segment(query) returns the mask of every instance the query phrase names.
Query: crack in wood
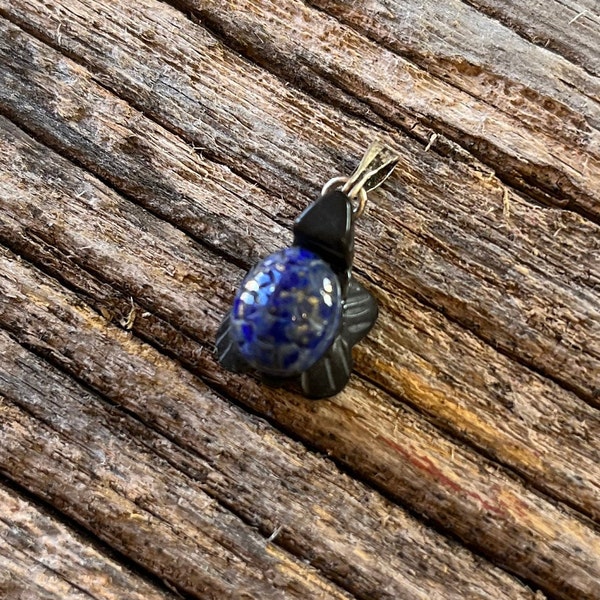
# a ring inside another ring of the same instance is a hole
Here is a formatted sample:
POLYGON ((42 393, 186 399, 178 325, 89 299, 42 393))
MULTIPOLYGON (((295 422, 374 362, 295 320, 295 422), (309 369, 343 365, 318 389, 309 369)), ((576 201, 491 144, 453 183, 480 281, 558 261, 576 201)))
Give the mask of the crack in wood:
MULTIPOLYGON (((2 519, 10 527, 19 527, 19 537, 24 526, 30 528, 33 536, 36 528, 47 531, 54 546, 53 560, 56 560, 56 548, 72 553, 91 570, 89 578, 85 579, 87 585, 95 579, 103 598, 114 600, 123 600, 123 594, 127 594, 128 600, 173 600, 180 598, 191 600, 189 596, 175 595, 161 580, 125 555, 108 545, 74 520, 40 497, 33 494, 15 481, 0 475, 0 496, 3 508, 7 508, 6 499, 10 496, 11 518, 2 519), (19 521, 15 523, 13 510, 19 507, 19 521), (106 580, 106 574, 113 572, 110 584, 106 580), (97 582, 97 574, 102 575, 97 582), (58 538, 57 533, 60 533, 60 544, 58 538)), ((69 553, 60 562, 62 567, 72 564, 69 553)), ((31 558, 46 568, 46 564, 38 562, 41 558, 37 552, 31 558)), ((57 600, 64 600, 64 597, 51 596, 57 600)), ((74 574, 68 579, 75 579, 74 574)), ((83 574, 77 573, 79 579, 83 574)), ((39 534, 35 539, 40 540, 39 534)))

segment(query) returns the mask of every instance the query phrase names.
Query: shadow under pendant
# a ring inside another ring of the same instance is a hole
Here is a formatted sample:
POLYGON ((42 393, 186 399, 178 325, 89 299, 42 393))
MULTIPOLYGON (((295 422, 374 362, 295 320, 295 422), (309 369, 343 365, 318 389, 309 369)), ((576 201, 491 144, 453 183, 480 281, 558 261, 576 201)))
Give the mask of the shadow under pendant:
MULTIPOLYGON (((350 192, 338 190, 326 191, 298 217, 294 225, 294 244, 269 256, 257 263, 246 275, 235 297, 232 308, 223 320, 217 333, 216 348, 219 363, 228 370, 241 373, 255 369, 269 385, 282 385, 290 380, 298 382, 305 396, 315 399, 330 397, 341 391, 349 380, 352 368, 352 347, 366 335, 375 323, 378 311, 374 298, 352 275, 354 248, 354 222, 358 211, 353 207, 350 192)), ((368 181, 371 190, 393 170, 394 162, 371 172, 371 181, 365 178, 359 182, 363 209, 368 181)), ((373 167, 373 156, 367 163, 373 167)), ((364 168, 353 176, 366 172, 364 168)), ((352 184, 352 178, 344 180, 352 184)))

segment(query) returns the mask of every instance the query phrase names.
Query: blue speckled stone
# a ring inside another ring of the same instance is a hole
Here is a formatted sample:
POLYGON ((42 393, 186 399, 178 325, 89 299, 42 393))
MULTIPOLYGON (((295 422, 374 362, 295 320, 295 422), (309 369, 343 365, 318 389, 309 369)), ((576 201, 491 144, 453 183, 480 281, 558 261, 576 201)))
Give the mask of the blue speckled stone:
POLYGON ((251 269, 244 280, 235 298, 231 318, 231 330, 233 338, 245 360, 253 367, 267 374, 286 377, 296 375, 308 369, 322 356, 332 343, 339 330, 342 310, 340 285, 337 278, 328 264, 313 253, 295 245, 268 256, 251 269))

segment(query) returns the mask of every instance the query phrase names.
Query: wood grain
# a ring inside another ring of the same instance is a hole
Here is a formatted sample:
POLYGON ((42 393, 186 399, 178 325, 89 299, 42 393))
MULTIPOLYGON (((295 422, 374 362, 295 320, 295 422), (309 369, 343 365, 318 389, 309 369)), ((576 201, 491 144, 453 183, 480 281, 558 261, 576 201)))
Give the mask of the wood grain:
POLYGON ((598 3, 594 0, 552 0, 548 1, 536 0, 524 3, 513 0, 471 0, 470 4, 513 29, 535 44, 552 50, 581 65, 593 75, 600 76, 600 13, 598 3))
POLYGON ((599 81, 593 67, 600 58, 600 38, 594 24, 593 0, 566 2, 559 0, 533 0, 526 3, 510 0, 447 0, 436 2, 358 0, 351 3, 340 0, 310 0, 309 3, 425 69, 431 74, 500 109, 508 110, 533 128, 556 125, 563 136, 570 129, 569 116, 576 124, 575 129, 586 128, 585 119, 598 128, 599 81), (567 118, 552 118, 553 111, 559 111, 561 106, 568 111, 562 115, 567 118), (576 24, 568 22, 585 10, 576 24))
MULTIPOLYGON (((593 529, 563 508, 559 509, 474 453, 439 434, 424 419, 360 380, 333 402, 313 403, 281 391, 265 389, 246 379, 216 370, 211 354, 198 348, 194 358, 197 368, 234 395, 320 449, 335 456, 388 493, 443 526, 502 565, 559 597, 593 597, 597 593, 600 541, 593 529), (564 553, 574 557, 567 566, 562 559, 564 553)), ((104 185, 57 156, 42 163, 40 155, 48 152, 6 122, 2 142, 3 169, 0 197, 5 217, 13 218, 12 231, 47 241, 80 264, 99 267, 105 280, 135 297, 144 311, 153 311, 202 343, 212 339, 218 323, 219 293, 207 294, 217 277, 238 278, 238 274, 173 228, 116 195, 104 185), (27 222, 27 230, 18 224, 18 219, 34 213, 37 220, 27 222), (45 212, 38 211, 39 198, 45 198, 45 212), (18 207, 9 205, 21 189, 18 207), (54 178, 49 184, 50 169, 54 178)), ((154 383, 131 380, 135 373, 146 374, 147 368, 129 368, 113 350, 95 348, 94 332, 107 326, 104 321, 79 308, 77 300, 65 301, 59 286, 34 278, 14 260, 4 266, 1 297, 10 300, 2 306, 1 323, 22 343, 35 349, 116 402, 128 402, 127 408, 147 419, 149 407, 143 403, 152 389, 158 394, 155 419, 164 419, 168 411, 165 401, 169 394, 154 383), (96 356, 102 356, 102 366, 94 364, 96 356), (115 382, 128 382, 124 391, 115 382)), ((173 418, 182 419, 181 403, 175 403, 173 418)), ((166 378, 170 389, 180 376, 166 378)), ((228 434, 226 440, 239 438, 228 434)))
MULTIPOLYGON (((401 290, 392 294, 381 290, 378 297, 385 307, 379 326, 358 354, 358 367, 361 373, 435 418, 440 425, 474 444, 528 478, 532 484, 573 505, 596 520, 600 512, 598 485, 598 447, 591 443, 600 429, 597 413, 558 386, 505 357, 401 290)), ((2 88, 19 91, 1 96, 12 117, 128 194, 145 207, 215 249, 244 264, 277 249, 289 233, 260 210, 261 204, 277 211, 276 205, 266 194, 212 162, 191 154, 186 144, 129 107, 93 82, 89 73, 9 26, 7 32, 14 32, 11 42, 11 69, 6 71, 2 88), (60 115, 72 107, 84 111, 87 118, 65 122, 60 115), (93 140, 100 133, 107 147, 116 149, 109 157, 93 140), (36 63, 44 68, 36 72, 30 57, 35 47, 36 63), (248 220, 254 222, 256 233, 248 237, 248 220), (69 85, 59 83, 67 68, 69 85), (202 180, 201 204, 195 197, 202 180), (53 101, 60 96, 60 107, 53 101)), ((47 262, 24 244, 32 232, 46 230, 35 218, 20 217, 24 231, 15 236, 16 224, 6 225, 3 238, 33 260, 47 262)), ((90 294, 103 303, 104 309, 124 318, 130 309, 129 302, 119 308, 111 304, 110 295, 96 290, 90 294)), ((199 332, 197 326, 186 329, 210 345, 210 334, 199 332)), ((137 293, 131 287, 123 288, 121 277, 114 280, 126 294, 137 293)), ((60 260, 53 272, 65 276, 65 266, 60 260)), ((81 288, 85 276, 70 281, 81 288)))
MULTIPOLYGON (((481 60, 493 63, 486 67, 455 61, 455 70, 468 73, 463 79, 481 81, 479 90, 438 75, 448 72, 447 64, 431 73, 432 59, 421 65, 376 43, 349 26, 310 8, 300 0, 281 3, 271 0, 238 0, 216 5, 208 0, 178 0, 177 4, 198 14, 202 22, 217 30, 229 43, 267 68, 283 75, 286 79, 318 94, 320 81, 332 82, 346 94, 361 101, 387 122, 415 135, 415 124, 427 127, 459 144, 491 168, 506 182, 548 204, 566 207, 598 219, 598 192, 600 89, 598 80, 549 52, 528 44, 529 65, 537 65, 536 71, 521 74, 522 84, 508 79, 516 69, 496 69, 498 48, 480 47, 481 60), (343 52, 334 52, 333 39, 343 43, 343 52), (576 86, 571 80, 578 82, 578 76, 585 81, 585 86, 576 86), (560 79, 564 65, 567 72, 566 82, 560 79), (536 86, 545 90, 545 97, 535 90, 536 86)), ((392 2, 378 12, 376 3, 344 3, 344 11, 354 14, 361 30, 365 29, 363 15, 371 14, 381 30, 379 12, 392 14, 390 30, 399 20, 407 30, 410 22, 404 15, 413 13, 420 22, 419 31, 430 20, 453 32, 449 39, 461 38, 466 46, 476 30, 479 36, 503 43, 509 53, 518 52, 524 44, 512 45, 518 38, 460 2, 445 3, 431 2, 392 2)), ((410 46, 425 55, 438 55, 427 41, 410 38, 410 46)), ((397 39, 400 26, 396 26, 388 37, 397 39)), ((449 43, 456 53, 456 44, 449 43)))
POLYGON ((93 546, 54 516, 10 488, 0 483, 0 593, 0 597, 12 600, 80 600, 84 599, 107 600, 174 600, 178 597, 169 591, 161 590, 153 583, 148 582, 93 546))
POLYGON ((168 440, 129 425, 125 416, 98 403, 93 396, 33 359, 2 332, 2 356, 15 356, 1 376, 6 395, 0 401, 3 429, 2 472, 12 478, 17 478, 30 489, 88 527, 100 538, 193 598, 278 598, 284 593, 286 598, 329 598, 340 600, 351 597, 289 554, 265 542, 265 538, 201 490, 192 475, 185 475, 152 447, 170 448, 168 440))
MULTIPOLYGON (((159 576, 193 595, 209 585, 216 590, 248 588, 245 571, 259 561, 248 554, 258 547, 248 536, 249 528, 227 514, 228 510, 240 515, 262 541, 261 560, 272 562, 266 574, 264 597, 277 597, 288 586, 299 586, 294 577, 282 573, 294 568, 281 548, 286 548, 360 598, 487 598, 499 592, 507 598, 530 598, 530 592, 509 577, 423 526, 377 494, 343 475, 332 465, 291 442, 263 422, 229 405, 168 359, 103 320, 72 295, 64 295, 55 283, 3 252, 1 277, 17 277, 17 288, 1 286, 16 308, 32 303, 28 326, 17 337, 104 394, 127 412, 115 410, 46 366, 2 334, 2 353, 16 358, 0 375, 6 396, 3 410, 6 440, 1 461, 5 475, 17 478, 159 576), (223 545, 246 562, 232 556, 226 583, 201 579, 201 570, 216 568, 218 561, 195 538, 215 530, 216 553, 223 545), (31 451, 37 439, 50 439, 58 456, 49 465, 43 460, 47 452, 31 451), (69 332, 81 328, 81 320, 88 322, 88 337, 69 341, 69 332), (174 529, 178 549, 172 546, 159 525, 174 529), (102 369, 85 370, 95 356, 104 356, 102 369), (43 400, 43 393, 27 392, 31 388, 52 391, 52 397, 43 400), (171 548, 166 554, 146 551, 149 546, 171 548), (175 573, 172 563, 190 555, 175 573), (63 453, 74 463, 69 466, 61 461, 63 453), (36 331, 44 330, 44 340, 36 340, 36 331), (27 477, 15 470, 27 465, 27 477), (86 506, 93 494, 93 512, 86 506)), ((315 572, 297 563, 295 569, 308 580, 299 597, 347 597, 315 586, 315 572)), ((15 315, 3 309, 6 319, 15 315)))
MULTIPOLYGON (((598 45, 593 0, 548 2, 538 20, 539 3, 437 1, 270 1, 141 0, 132 5, 111 0, 0 0, 0 429, 0 472, 64 515, 56 562, 48 562, 48 546, 0 554, 14 589, 44 598, 127 595, 126 586, 146 585, 158 598, 171 596, 159 579, 187 598, 511 598, 594 599, 600 597, 600 263, 600 177, 598 45), (378 325, 356 352, 356 372, 345 392, 331 401, 313 403, 220 370, 212 354, 215 330, 245 269, 259 258, 291 242, 290 223, 332 175, 350 172, 373 137, 382 137, 401 154, 398 174, 375 193, 357 231, 357 275, 376 294, 382 310, 378 325), (104 590, 82 562, 86 555, 111 569, 125 556, 149 579, 130 573, 104 590), (107 559, 67 526, 72 522, 122 554, 107 559), (28 589, 24 575, 29 566, 37 571, 28 589)), ((56 520, 0 485, 0 538, 34 515, 39 526, 12 540, 34 540, 56 520), (20 505, 14 518, 2 510, 20 505)))
MULTIPOLYGON (((363 221, 358 266, 372 281, 393 295, 402 286, 507 354, 551 378, 598 406, 598 373, 600 369, 600 339, 597 294, 598 227, 575 213, 542 208, 507 190, 497 179, 482 176, 481 170, 431 154, 424 156, 422 146, 400 134, 389 136, 401 154, 400 177, 378 201, 377 208, 363 221), (507 202, 511 217, 506 219, 507 202)), ((353 156, 359 156, 378 130, 288 89, 286 85, 223 47, 215 38, 166 5, 147 0, 131 8, 116 2, 109 15, 100 5, 72 3, 68 12, 62 6, 32 1, 0 4, 2 11, 72 55, 80 56, 98 80, 205 153, 274 194, 290 198, 290 208, 298 212, 307 203, 299 201, 300 194, 310 195, 353 156), (97 25, 92 32, 86 25, 92 21, 97 25), (143 32, 153 38, 146 43, 143 32)), ((563 165, 570 155, 579 166, 587 157, 591 175, 581 180, 595 188, 594 153, 583 144, 566 153, 555 147, 563 165)), ((548 144, 530 132, 527 138, 548 148, 548 144)), ((501 133, 489 131, 490 139, 503 140, 501 133)), ((580 189, 576 195, 583 198, 588 193, 580 189)), ((519 153, 526 152, 526 145, 519 144, 519 153)), ((539 164, 534 171, 545 172, 539 164)), ((390 84, 390 93, 398 87, 390 84)))

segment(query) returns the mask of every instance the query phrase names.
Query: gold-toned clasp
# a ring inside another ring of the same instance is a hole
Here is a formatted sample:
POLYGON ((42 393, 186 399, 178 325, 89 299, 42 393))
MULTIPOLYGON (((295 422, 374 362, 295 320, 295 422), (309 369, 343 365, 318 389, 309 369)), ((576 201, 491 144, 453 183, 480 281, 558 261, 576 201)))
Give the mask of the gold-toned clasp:
POLYGON ((367 193, 381 185, 391 174, 399 160, 398 154, 394 150, 377 140, 370 145, 357 168, 350 177, 336 177, 327 182, 323 188, 322 195, 336 186, 343 185, 340 189, 352 199, 358 199, 358 203, 353 209, 353 219, 360 217, 364 211, 367 201, 367 193))

